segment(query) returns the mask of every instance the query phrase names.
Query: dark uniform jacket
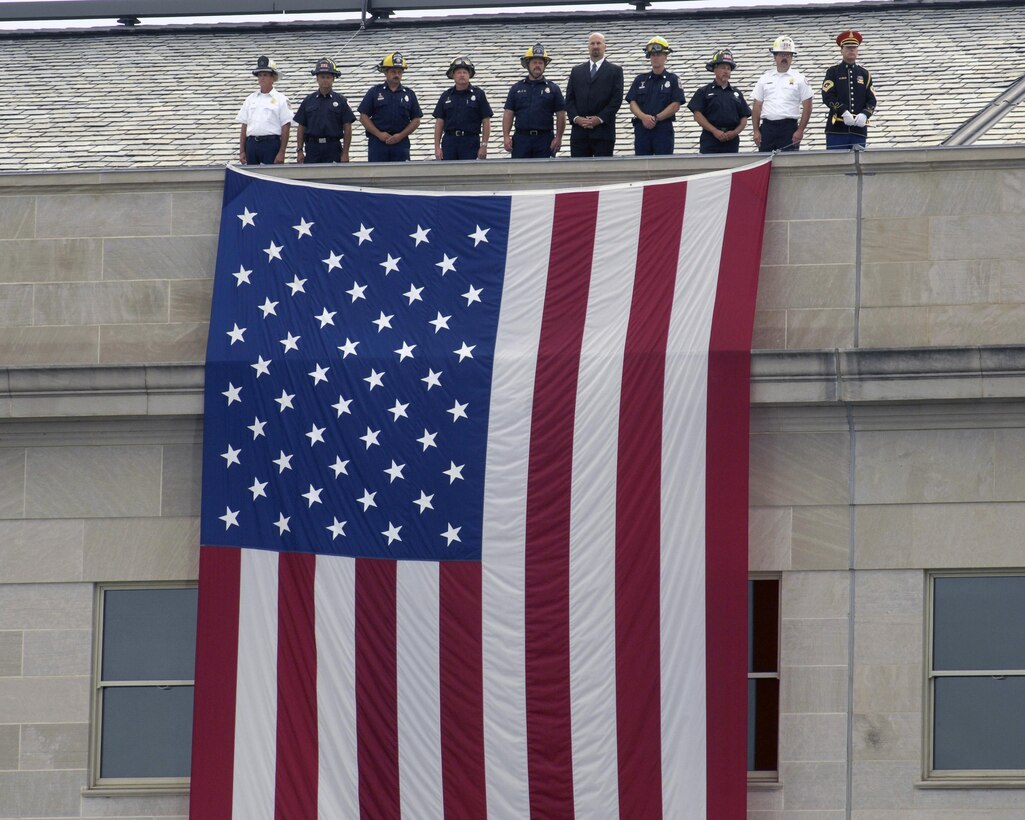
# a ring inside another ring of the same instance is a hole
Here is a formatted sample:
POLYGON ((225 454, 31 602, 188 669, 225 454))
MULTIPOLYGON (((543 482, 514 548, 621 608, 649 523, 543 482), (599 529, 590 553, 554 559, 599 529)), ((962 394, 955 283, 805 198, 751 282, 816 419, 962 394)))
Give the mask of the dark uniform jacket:
MULTIPOLYGON (((688 104, 688 108, 693 112, 700 112, 714 126, 724 131, 730 131, 738 126, 741 119, 750 117, 752 112, 741 92, 730 84, 724 88, 713 82, 698 89, 694 94, 688 104)), ((721 142, 712 134, 702 128, 699 144, 703 147, 718 147, 721 142)), ((739 140, 739 135, 733 139, 739 140)))
POLYGON ((480 135, 483 119, 489 119, 494 115, 483 88, 471 84, 465 91, 458 91, 454 85, 443 92, 433 112, 433 116, 444 121, 444 131, 463 131, 470 134, 480 135))
POLYGON ((399 133, 414 119, 422 117, 422 113, 415 94, 411 89, 401 84, 392 92, 386 82, 370 87, 358 108, 359 113, 367 115, 380 131, 391 134, 399 133))
MULTIPOLYGON (((626 97, 627 102, 636 101, 642 112, 646 114, 656 115, 660 112, 671 102, 678 102, 682 105, 686 101, 685 96, 677 75, 667 70, 658 75, 650 71, 640 74, 636 77, 626 97)), ((676 119, 674 115, 660 122, 656 128, 666 126, 662 125, 676 119)))
POLYGON ((863 112, 868 118, 874 113, 876 106, 876 99, 873 91, 871 75, 867 69, 857 63, 851 64, 840 62, 827 70, 822 87, 822 100, 829 109, 825 129, 827 133, 851 133, 867 136, 867 128, 846 125, 843 121, 842 115, 844 111, 849 111, 853 116, 863 112))
POLYGON ((550 132, 554 130, 554 114, 566 108, 564 97, 558 85, 544 78, 537 80, 524 78, 511 86, 505 104, 504 109, 514 112, 515 130, 534 130, 550 132))
POLYGON ((598 70, 593 81, 590 77, 591 60, 589 60, 572 68, 567 85, 566 98, 567 116, 571 123, 577 117, 597 116, 602 120, 602 124, 592 129, 586 129, 581 126, 573 125, 573 130, 581 136, 594 140, 615 140, 615 117, 622 104, 624 81, 622 67, 605 60, 598 70))
POLYGON ((306 139, 325 138, 343 138, 343 125, 356 121, 355 116, 343 95, 333 91, 326 96, 317 91, 304 98, 293 118, 296 123, 304 127, 306 139))

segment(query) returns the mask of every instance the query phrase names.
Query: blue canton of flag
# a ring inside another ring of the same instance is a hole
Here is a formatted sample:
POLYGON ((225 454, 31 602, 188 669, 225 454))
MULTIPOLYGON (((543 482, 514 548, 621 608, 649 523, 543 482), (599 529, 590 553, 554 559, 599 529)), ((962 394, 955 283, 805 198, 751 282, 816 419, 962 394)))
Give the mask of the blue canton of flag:
POLYGON ((480 560, 488 410, 509 223, 509 198, 382 194, 363 190, 284 185, 244 173, 227 174, 206 365, 202 544, 413 560, 480 560))

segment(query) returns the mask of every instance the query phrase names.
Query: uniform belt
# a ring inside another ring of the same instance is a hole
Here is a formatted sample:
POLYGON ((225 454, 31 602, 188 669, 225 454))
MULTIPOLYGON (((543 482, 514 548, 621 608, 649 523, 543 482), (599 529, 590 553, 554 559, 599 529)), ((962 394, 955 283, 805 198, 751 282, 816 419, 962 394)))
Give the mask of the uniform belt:
POLYGON ((321 144, 339 142, 341 138, 339 137, 319 137, 305 136, 303 140, 307 143, 316 143, 321 144))
POLYGON ((267 141, 274 139, 280 139, 280 135, 262 135, 258 136, 250 136, 246 139, 251 139, 257 142, 267 141))
POLYGON ((797 117, 791 118, 784 118, 776 119, 762 118, 768 122, 778 123, 791 122, 797 122, 797 117))
POLYGON ((516 134, 523 134, 533 136, 548 134, 552 133, 550 129, 517 129, 516 134))
POLYGON ((469 131, 463 130, 446 130, 444 133, 447 135, 451 135, 459 137, 468 136, 478 136, 478 132, 469 131))

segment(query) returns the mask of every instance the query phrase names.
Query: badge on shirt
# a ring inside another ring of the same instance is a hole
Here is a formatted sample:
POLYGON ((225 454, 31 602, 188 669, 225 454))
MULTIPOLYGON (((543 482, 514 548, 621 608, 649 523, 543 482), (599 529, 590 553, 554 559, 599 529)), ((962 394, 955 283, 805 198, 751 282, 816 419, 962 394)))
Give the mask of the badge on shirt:
POLYGON ((735 91, 734 92, 733 91, 735 99, 740 97, 739 92, 735 91))
POLYGON ((857 83, 862 84, 864 84, 864 79, 863 77, 859 75, 857 78, 857 83))
POLYGON ((550 88, 547 86, 546 85, 542 93, 549 94, 550 92, 550 88))
POLYGON ((338 107, 339 103, 337 101, 333 101, 332 103, 333 107, 338 107))
POLYGON ((664 89, 670 89, 671 86, 670 81, 667 80, 664 85, 664 89))
POLYGON ((643 90, 645 87, 645 82, 641 82, 639 86, 638 85, 638 90, 643 90))
POLYGON ((378 98, 377 96, 377 101, 383 101, 384 99, 384 97, 382 93, 379 93, 378 98))
POLYGON ((270 99, 271 104, 276 104, 276 98, 273 94, 272 96, 271 94, 270 99))
POLYGON ((475 94, 471 94, 470 100, 472 101, 476 101, 476 97, 475 94))
POLYGON ((404 95, 403 100, 404 102, 408 102, 409 101, 409 97, 408 95, 404 95))

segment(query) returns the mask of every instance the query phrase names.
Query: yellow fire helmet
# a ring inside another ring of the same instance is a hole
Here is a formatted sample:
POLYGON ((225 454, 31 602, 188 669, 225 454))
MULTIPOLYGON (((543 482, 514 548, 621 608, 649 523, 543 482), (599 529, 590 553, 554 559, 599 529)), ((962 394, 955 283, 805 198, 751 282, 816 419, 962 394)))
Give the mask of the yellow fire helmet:
POLYGON ((659 35, 650 39, 644 47, 644 53, 646 57, 650 57, 653 53, 664 53, 669 54, 672 50, 667 40, 659 35))
POLYGON ((409 64, 400 52, 391 52, 385 56, 381 62, 377 66, 378 71, 384 73, 389 68, 399 68, 404 70, 408 68, 409 64))
POLYGON ((543 60, 546 68, 552 60, 546 49, 541 43, 537 43, 533 46, 528 48, 520 60, 522 68, 527 68, 531 59, 539 58, 543 60))

